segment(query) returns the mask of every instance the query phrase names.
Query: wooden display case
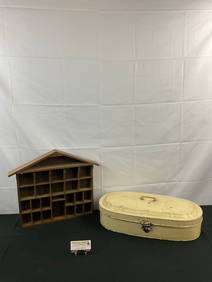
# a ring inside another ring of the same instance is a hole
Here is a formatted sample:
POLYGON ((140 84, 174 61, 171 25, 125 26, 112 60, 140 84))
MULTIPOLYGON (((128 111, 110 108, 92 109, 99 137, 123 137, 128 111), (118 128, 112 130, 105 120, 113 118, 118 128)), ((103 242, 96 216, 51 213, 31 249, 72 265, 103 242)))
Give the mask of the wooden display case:
POLYGON ((27 163, 8 173, 8 177, 16 174, 21 224, 23 227, 37 224, 41 224, 53 221, 80 216, 92 213, 93 207, 93 166, 99 163, 57 150, 53 150, 27 163))

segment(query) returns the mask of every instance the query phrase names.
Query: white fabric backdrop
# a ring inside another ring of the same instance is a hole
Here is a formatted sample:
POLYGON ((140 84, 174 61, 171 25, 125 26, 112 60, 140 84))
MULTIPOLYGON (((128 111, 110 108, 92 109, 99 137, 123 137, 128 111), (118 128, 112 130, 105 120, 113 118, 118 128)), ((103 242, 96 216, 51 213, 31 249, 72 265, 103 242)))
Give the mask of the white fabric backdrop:
POLYGON ((0 165, 0 213, 14 213, 18 211, 15 177, 7 178, 7 172, 19 165, 51 149, 56 148, 96 160, 102 165, 95 169, 95 201, 106 191, 124 190, 143 191, 168 194, 188 198, 200 204, 212 204, 212 15, 212 1, 169 0, 79 1, 0 0, 0 165))

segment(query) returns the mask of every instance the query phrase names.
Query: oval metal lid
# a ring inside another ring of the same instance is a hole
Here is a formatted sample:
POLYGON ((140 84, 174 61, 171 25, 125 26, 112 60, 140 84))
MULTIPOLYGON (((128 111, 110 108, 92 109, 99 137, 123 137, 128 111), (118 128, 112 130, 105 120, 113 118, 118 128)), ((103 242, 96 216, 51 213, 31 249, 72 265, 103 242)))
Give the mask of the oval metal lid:
POLYGON ((184 199, 170 196, 137 192, 112 192, 106 194, 102 196, 99 202, 101 208, 105 209, 111 212, 132 216, 149 217, 157 219, 177 220, 182 221, 190 221, 198 219, 202 216, 202 209, 198 205, 191 201, 184 199))

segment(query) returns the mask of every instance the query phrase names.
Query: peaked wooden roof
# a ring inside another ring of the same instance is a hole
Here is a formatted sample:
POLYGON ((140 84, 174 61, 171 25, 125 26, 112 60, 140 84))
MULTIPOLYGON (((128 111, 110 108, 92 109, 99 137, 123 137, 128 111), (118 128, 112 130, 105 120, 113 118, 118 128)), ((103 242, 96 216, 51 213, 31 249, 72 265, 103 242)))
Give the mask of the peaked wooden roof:
POLYGON ((60 150, 54 149, 50 151, 28 162, 20 166, 15 169, 10 171, 8 174, 9 177, 15 174, 23 172, 28 169, 49 157, 58 156, 64 156, 73 159, 77 159, 75 160, 79 161, 93 165, 95 165, 99 166, 100 165, 96 162, 89 159, 84 158, 68 153, 62 151, 60 150))

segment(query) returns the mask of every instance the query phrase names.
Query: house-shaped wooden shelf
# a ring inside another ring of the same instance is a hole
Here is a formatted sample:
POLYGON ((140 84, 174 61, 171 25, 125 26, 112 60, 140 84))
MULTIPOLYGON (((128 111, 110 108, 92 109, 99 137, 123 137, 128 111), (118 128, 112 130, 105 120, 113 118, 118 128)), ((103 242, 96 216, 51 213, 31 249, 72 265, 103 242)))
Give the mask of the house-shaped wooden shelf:
POLYGON ((58 150, 53 150, 9 172, 8 177, 16 174, 20 213, 21 217, 21 224, 23 227, 37 224, 41 224, 49 222, 88 214, 92 213, 93 207, 93 166, 99 164, 94 161, 86 159, 58 150))

